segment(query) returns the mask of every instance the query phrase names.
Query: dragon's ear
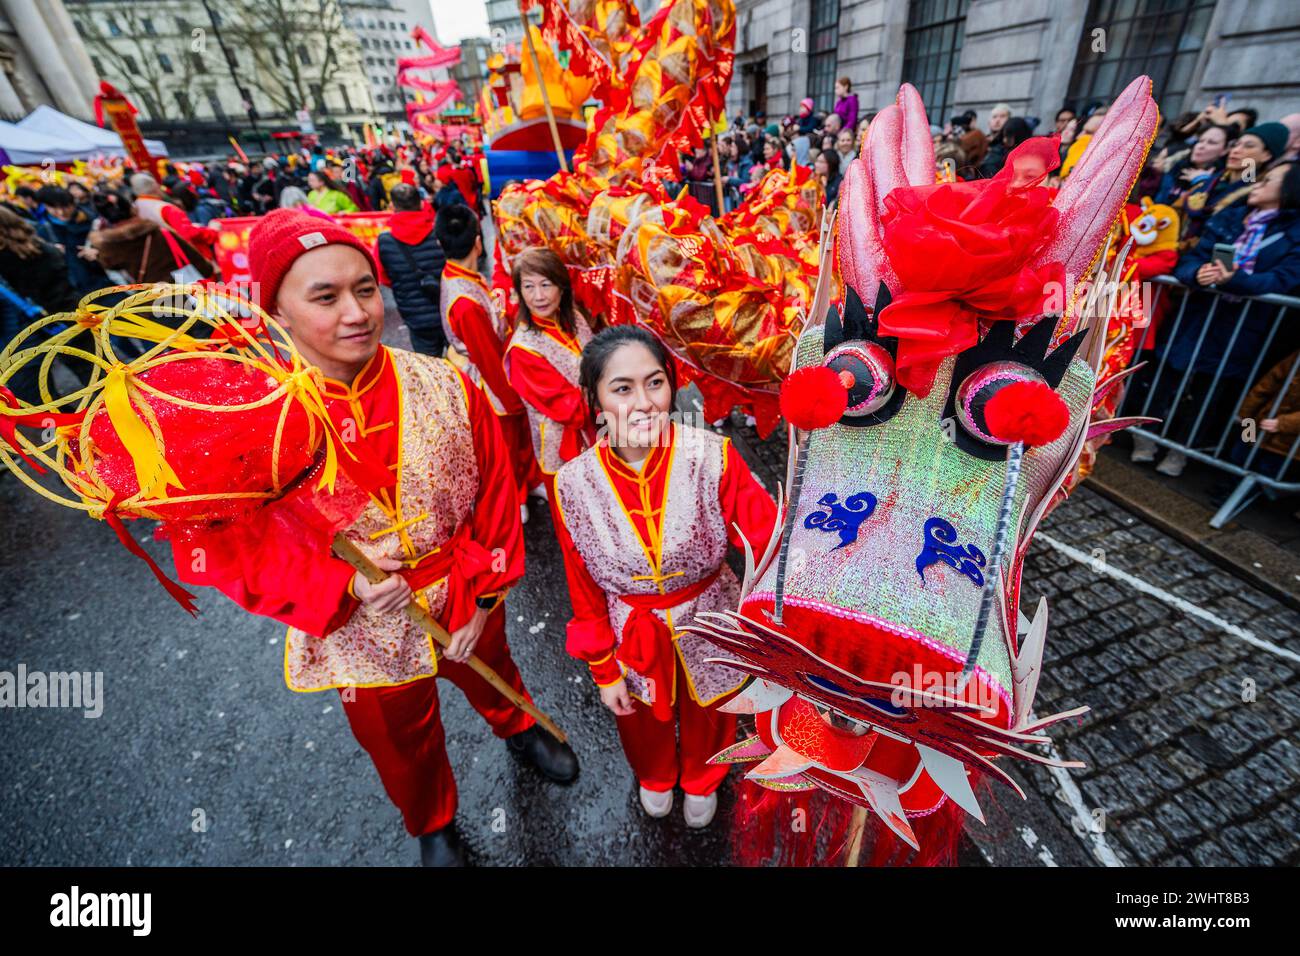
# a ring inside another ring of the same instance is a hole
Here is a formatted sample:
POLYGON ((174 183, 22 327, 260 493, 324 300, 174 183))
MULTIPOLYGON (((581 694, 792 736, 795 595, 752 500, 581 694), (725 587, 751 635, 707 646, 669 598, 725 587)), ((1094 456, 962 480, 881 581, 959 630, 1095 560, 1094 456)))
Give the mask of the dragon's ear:
POLYGON ((835 308, 828 309, 823 339, 823 354, 827 354, 837 346, 845 342, 854 341, 874 340, 877 332, 877 319, 881 310, 890 304, 892 299, 888 286, 880 282, 873 313, 869 313, 857 292, 850 286, 846 285, 846 294, 842 316, 835 308))

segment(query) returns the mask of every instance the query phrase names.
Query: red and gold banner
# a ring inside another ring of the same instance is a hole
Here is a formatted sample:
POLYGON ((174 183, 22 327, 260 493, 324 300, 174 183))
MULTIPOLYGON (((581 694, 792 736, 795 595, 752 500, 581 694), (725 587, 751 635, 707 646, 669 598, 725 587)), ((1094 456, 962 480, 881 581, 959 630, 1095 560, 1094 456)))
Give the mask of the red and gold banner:
MULTIPOLYGON (((228 284, 243 284, 251 281, 248 256, 248 233, 260 221, 257 216, 214 219, 209 225, 220 233, 214 246, 216 259, 222 282, 228 284)), ((373 245, 379 235, 389 229, 390 212, 358 212, 342 214, 332 217, 369 245, 373 245)))
POLYGON ((130 158, 140 171, 153 172, 161 179, 160 160, 152 157, 145 145, 135 117, 137 110, 124 94, 106 81, 100 81, 100 91, 94 99, 96 121, 102 128, 106 114, 114 131, 119 135, 130 158))

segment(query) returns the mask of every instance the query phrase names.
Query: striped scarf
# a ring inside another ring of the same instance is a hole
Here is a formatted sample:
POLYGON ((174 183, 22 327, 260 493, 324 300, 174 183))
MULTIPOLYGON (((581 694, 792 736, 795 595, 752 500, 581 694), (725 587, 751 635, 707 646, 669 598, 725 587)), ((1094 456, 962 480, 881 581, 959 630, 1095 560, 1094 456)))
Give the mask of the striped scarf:
POLYGON ((1237 268, 1248 274, 1253 274, 1257 255, 1269 223, 1279 215, 1278 209, 1252 211, 1244 220, 1243 231, 1235 243, 1235 260, 1237 268))

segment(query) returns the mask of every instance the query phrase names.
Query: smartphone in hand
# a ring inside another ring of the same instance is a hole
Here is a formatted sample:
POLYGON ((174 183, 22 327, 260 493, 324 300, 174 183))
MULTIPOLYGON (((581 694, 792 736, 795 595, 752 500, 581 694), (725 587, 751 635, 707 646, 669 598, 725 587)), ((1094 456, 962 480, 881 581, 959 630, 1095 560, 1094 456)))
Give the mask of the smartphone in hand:
POLYGON ((1230 272, 1235 271, 1235 245, 1224 243, 1216 243, 1213 248, 1212 255, 1212 260, 1221 264, 1225 271, 1230 272))

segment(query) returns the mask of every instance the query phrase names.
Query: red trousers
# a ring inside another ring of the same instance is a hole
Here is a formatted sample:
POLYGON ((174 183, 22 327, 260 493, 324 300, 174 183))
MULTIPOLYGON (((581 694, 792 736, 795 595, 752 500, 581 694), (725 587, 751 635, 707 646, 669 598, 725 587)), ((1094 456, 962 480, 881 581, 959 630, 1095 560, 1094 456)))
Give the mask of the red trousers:
MULTIPOLYGON (((436 679, 424 678, 390 687, 340 689, 344 707, 356 739, 371 756, 388 796, 401 812, 407 831, 414 837, 438 830, 451 823, 457 809, 457 789, 446 751, 436 679)), ((529 728, 536 721, 512 704, 467 665, 439 659, 437 676, 456 684, 498 737, 506 738, 529 728)), ((511 687, 531 700, 510 654, 505 635, 504 604, 489 615, 475 653, 511 687)))
POLYGON ((519 490, 519 504, 524 503, 531 488, 542 482, 542 475, 535 458, 528 419, 526 413, 521 411, 517 414, 498 416, 497 420, 501 428, 506 445, 510 452, 512 471, 519 490))
POLYGON ((664 792, 672 789, 679 783, 685 793, 704 797, 716 791, 728 773, 729 765, 708 765, 707 760, 735 741, 737 716, 718 712, 714 707, 701 707, 691 696, 680 659, 674 651, 676 662, 676 685, 675 720, 661 721, 655 718, 650 707, 634 699, 634 714, 616 718, 617 727, 626 757, 640 785, 651 791, 664 792))

